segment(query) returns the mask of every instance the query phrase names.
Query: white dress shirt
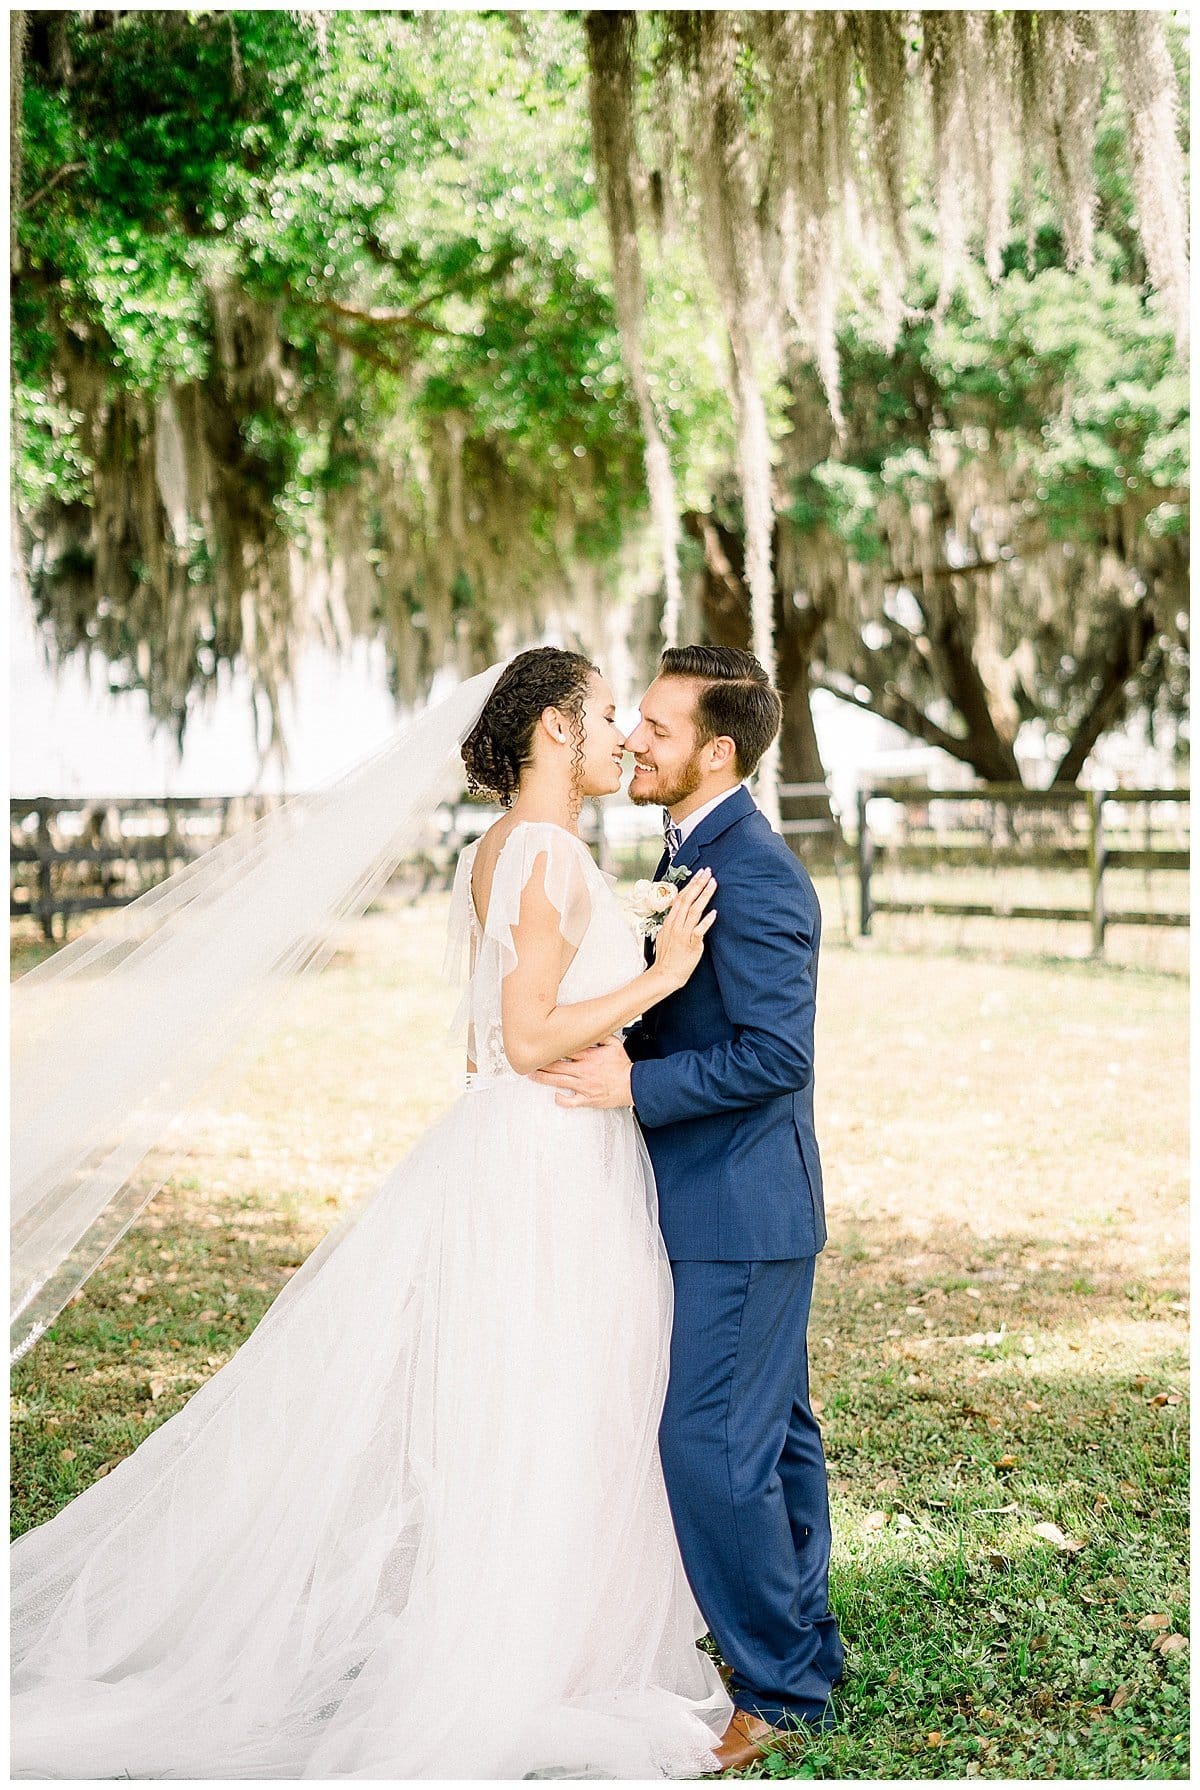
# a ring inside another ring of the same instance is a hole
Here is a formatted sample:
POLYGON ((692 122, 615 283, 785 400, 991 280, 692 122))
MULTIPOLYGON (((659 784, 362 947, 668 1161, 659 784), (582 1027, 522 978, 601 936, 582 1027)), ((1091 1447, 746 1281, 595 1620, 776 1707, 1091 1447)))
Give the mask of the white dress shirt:
POLYGON ((729 790, 724 791, 694 811, 681 821, 676 822, 681 836, 680 842, 681 846, 691 832, 712 812, 722 803, 739 790, 748 789, 744 781, 729 790))

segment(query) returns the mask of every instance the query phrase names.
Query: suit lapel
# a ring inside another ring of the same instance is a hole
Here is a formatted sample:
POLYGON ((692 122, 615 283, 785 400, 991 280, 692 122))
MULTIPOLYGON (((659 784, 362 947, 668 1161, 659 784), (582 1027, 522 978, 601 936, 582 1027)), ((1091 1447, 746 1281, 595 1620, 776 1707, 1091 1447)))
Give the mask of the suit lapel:
MULTIPOLYGON (((744 785, 740 785, 728 798, 722 801, 683 841, 675 860, 675 867, 685 866, 694 873, 705 848, 730 827, 756 810, 757 805, 744 785)), ((668 855, 664 849, 653 880, 660 880, 668 868, 668 855)), ((654 961, 654 941, 647 938, 644 942, 644 954, 647 967, 654 961)))
POLYGON ((739 785, 729 796, 718 804, 684 840, 675 861, 676 868, 683 865, 693 871, 697 868, 705 848, 730 827, 756 810, 756 803, 744 785, 739 785))

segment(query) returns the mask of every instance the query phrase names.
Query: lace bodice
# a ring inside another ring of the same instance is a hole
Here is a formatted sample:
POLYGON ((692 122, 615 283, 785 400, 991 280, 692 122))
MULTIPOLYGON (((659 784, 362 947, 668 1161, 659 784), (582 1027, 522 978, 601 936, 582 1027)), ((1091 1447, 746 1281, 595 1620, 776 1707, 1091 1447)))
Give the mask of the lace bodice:
POLYGON ((471 894, 471 877, 478 841, 466 847, 460 855, 453 887, 447 945, 447 966, 451 973, 467 973, 467 984, 453 1025, 459 1036, 465 1032, 467 1054, 480 1076, 516 1076, 504 1053, 501 1017, 501 983, 516 960, 513 936, 523 888, 544 854, 545 891, 560 914, 560 931, 576 951, 560 983, 559 998, 564 1005, 594 998, 636 978, 644 966, 642 949, 607 873, 599 869, 581 838, 550 822, 519 822, 505 840, 495 866, 485 925, 481 925, 471 894))

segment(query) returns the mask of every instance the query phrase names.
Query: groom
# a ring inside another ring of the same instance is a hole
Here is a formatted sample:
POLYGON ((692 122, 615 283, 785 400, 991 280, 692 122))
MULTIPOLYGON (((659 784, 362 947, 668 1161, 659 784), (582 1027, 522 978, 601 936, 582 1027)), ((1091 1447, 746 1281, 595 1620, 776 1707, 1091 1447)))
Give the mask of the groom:
POLYGON ((816 1257, 826 1241, 820 1160, 813 1126, 814 1017, 821 915, 811 879, 757 807, 744 783, 781 725, 780 701, 757 658, 727 647, 691 646, 666 651, 625 746, 637 759, 629 794, 636 804, 661 804, 670 816, 659 877, 669 866, 713 870, 717 916, 692 979, 617 1040, 552 1065, 536 1077, 561 1089, 560 1102, 605 1107, 633 1104, 645 1134, 658 1186, 660 1224, 672 1266, 675 1300, 669 1385, 660 1431, 662 1462, 681 1554, 697 1602, 728 1667, 735 1714, 717 1753, 723 1769, 740 1769, 763 1755, 779 1729, 833 1725, 830 1690, 841 1678, 844 1651, 828 1601, 830 1527, 825 1459, 809 1396, 806 1334, 816 1257))

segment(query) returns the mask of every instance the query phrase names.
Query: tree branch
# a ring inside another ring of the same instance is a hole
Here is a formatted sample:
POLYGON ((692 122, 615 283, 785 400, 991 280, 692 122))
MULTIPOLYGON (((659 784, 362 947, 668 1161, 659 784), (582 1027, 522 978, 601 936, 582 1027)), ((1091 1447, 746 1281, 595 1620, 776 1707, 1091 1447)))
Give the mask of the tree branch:
MULTIPOLYGON (((442 337, 462 339, 461 335, 418 315, 411 309, 397 310, 385 307, 358 307, 333 298, 318 298, 312 302, 341 316, 377 327, 421 330, 442 337)), ((433 298, 447 296, 443 292, 422 303, 433 302, 433 298)))
POLYGON ((401 377, 409 370, 408 365, 395 359, 376 344, 359 340, 339 328, 330 319, 318 319, 318 326, 335 341, 374 365, 401 377))
POLYGON ((866 699, 858 694, 852 683, 826 670, 824 674, 812 673, 810 679, 811 685, 892 722, 913 736, 944 751, 978 771, 970 739, 961 739, 948 733, 932 720, 913 702, 892 686, 885 686, 881 689, 861 680, 871 693, 866 699))
POLYGON ((82 161, 77 161, 65 165, 57 170, 51 178, 32 194, 21 199, 18 208, 24 212, 49 193, 58 182, 68 176, 85 168, 86 164, 82 161))

